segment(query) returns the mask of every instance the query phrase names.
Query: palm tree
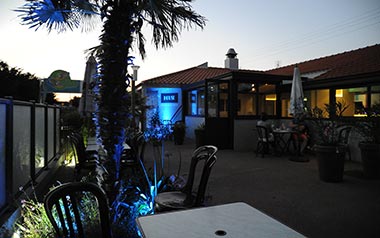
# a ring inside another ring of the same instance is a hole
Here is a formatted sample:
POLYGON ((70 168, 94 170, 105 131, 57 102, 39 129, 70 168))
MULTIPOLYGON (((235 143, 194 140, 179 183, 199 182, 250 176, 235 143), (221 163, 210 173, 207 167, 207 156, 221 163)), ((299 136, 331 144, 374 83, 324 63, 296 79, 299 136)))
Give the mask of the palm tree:
POLYGON ((100 17, 103 23, 103 30, 100 38, 101 44, 98 48, 99 68, 99 85, 100 91, 99 110, 97 114, 99 135, 107 152, 109 161, 113 160, 113 165, 115 169, 115 179, 119 179, 119 166, 122 144, 125 137, 125 130, 128 126, 130 114, 126 101, 128 95, 126 91, 131 78, 128 72, 128 66, 134 63, 131 54, 133 47, 137 47, 139 52, 144 60, 145 54, 145 38, 142 32, 144 24, 150 25, 153 31, 152 38, 155 46, 164 48, 171 47, 173 42, 177 41, 182 30, 197 27, 203 28, 205 24, 205 18, 192 10, 192 0, 26 0, 27 2, 16 11, 21 12, 22 23, 37 29, 44 25, 48 31, 55 30, 60 32, 77 28, 91 29, 95 17, 100 17))

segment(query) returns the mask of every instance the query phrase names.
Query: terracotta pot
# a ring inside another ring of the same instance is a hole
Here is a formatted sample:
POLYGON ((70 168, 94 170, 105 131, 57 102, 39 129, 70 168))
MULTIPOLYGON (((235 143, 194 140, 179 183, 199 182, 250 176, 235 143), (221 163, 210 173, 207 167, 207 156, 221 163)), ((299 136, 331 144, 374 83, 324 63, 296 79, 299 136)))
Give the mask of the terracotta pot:
POLYGON ((331 146, 317 145, 314 147, 318 161, 319 176, 322 181, 329 182, 341 182, 343 179, 344 168, 345 152, 345 148, 342 146, 331 146))
POLYGON ((361 151, 361 155, 363 171, 364 177, 367 178, 373 179, 380 178, 380 144, 370 143, 362 143, 364 142, 358 144, 361 151))

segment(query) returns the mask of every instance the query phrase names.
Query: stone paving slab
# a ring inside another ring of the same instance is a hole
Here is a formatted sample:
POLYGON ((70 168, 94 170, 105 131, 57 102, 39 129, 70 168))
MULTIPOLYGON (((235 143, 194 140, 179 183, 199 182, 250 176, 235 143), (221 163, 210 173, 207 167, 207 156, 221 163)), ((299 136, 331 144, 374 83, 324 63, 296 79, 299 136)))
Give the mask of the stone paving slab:
MULTIPOLYGON (((207 190, 207 205, 215 205, 241 201, 245 202, 267 214, 308 237, 380 237, 380 180, 370 180, 362 178, 361 163, 346 161, 344 179, 342 183, 327 183, 319 180, 316 160, 313 155, 307 155, 310 162, 291 162, 288 155, 279 157, 275 156, 256 157, 254 152, 238 152, 230 150, 219 150, 217 154, 218 159, 211 173, 207 190)), ((165 142, 164 147, 165 160, 164 165, 164 173, 167 177, 172 174, 177 174, 180 157, 182 157, 182 164, 180 174, 186 176, 190 163, 191 154, 195 148, 194 141, 186 140, 184 145, 176 145, 171 141, 165 142)), ((145 164, 148 170, 153 166, 154 154, 153 147, 148 143, 145 153, 145 164)), ((56 177, 62 181, 70 178, 70 170, 60 170, 56 177)), ((159 168, 161 163, 157 162, 159 168)))

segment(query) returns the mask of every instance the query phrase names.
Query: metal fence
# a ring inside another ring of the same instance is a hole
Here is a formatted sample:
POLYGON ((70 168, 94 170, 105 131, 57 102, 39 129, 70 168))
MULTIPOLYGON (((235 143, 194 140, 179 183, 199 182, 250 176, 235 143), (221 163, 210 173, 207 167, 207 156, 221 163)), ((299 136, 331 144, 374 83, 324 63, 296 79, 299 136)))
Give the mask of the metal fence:
POLYGON ((20 194, 20 188, 24 189, 34 183, 43 170, 48 168, 50 162, 57 157, 60 147, 60 108, 56 106, 29 102, 16 101, 11 99, 0 99, 0 214, 6 206, 14 201, 20 194))

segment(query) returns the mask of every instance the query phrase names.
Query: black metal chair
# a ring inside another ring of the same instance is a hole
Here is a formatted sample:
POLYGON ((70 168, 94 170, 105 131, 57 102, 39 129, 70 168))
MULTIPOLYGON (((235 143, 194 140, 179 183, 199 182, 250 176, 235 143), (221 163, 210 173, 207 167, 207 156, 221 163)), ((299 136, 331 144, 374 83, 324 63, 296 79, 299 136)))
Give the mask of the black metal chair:
POLYGON ((86 154, 86 149, 84 143, 83 136, 79 133, 73 133, 69 135, 69 137, 70 141, 73 146, 75 157, 76 157, 75 162, 76 162, 75 167, 75 176, 77 180, 79 180, 81 176, 80 175, 82 170, 86 170, 86 173, 95 170, 96 166, 98 163, 98 155, 96 154, 86 154))
POLYGON ((351 153, 350 148, 348 142, 349 137, 352 127, 350 126, 345 126, 340 129, 339 130, 338 140, 339 144, 344 146, 348 155, 349 160, 351 160, 351 153))
POLYGON ((130 164, 134 164, 139 163, 139 160, 144 161, 144 157, 146 142, 143 133, 137 133, 133 138, 128 141, 128 143, 131 148, 127 150, 124 150, 122 154, 122 162, 125 163, 130 164))
POLYGON ((188 178, 186 183, 184 187, 180 191, 176 191, 164 192, 158 194, 155 199, 155 210, 158 212, 199 207, 203 205, 207 184, 211 171, 211 170, 217 159, 216 154, 218 150, 217 147, 210 145, 206 145, 198 148, 194 151, 192 156, 188 178), (204 164, 200 179, 199 185, 196 193, 193 193, 193 186, 195 178, 196 168, 199 161, 204 160, 204 164))
POLYGON ((109 208, 106 195, 102 189, 93 183, 73 182, 60 185, 48 192, 44 199, 44 205, 47 215, 55 230, 57 237, 76 237, 80 238, 85 237, 100 237, 107 238, 111 237, 111 231, 109 215, 109 208), (94 215, 94 209, 96 212, 94 215))
POLYGON ((136 137, 134 141, 134 146, 133 150, 134 156, 138 162, 138 160, 144 161, 144 155, 146 143, 143 133, 139 133, 136 137))
POLYGON ((256 127, 258 135, 258 139, 256 149, 256 157, 260 152, 263 158, 264 156, 264 154, 269 152, 269 150, 270 146, 274 146, 275 143, 274 138, 269 136, 269 134, 268 129, 264 126, 256 125, 256 127))
POLYGON ((144 158, 146 143, 145 139, 143 134, 139 136, 138 141, 139 143, 137 155, 139 160, 142 160, 140 161, 144 162, 144 158))

